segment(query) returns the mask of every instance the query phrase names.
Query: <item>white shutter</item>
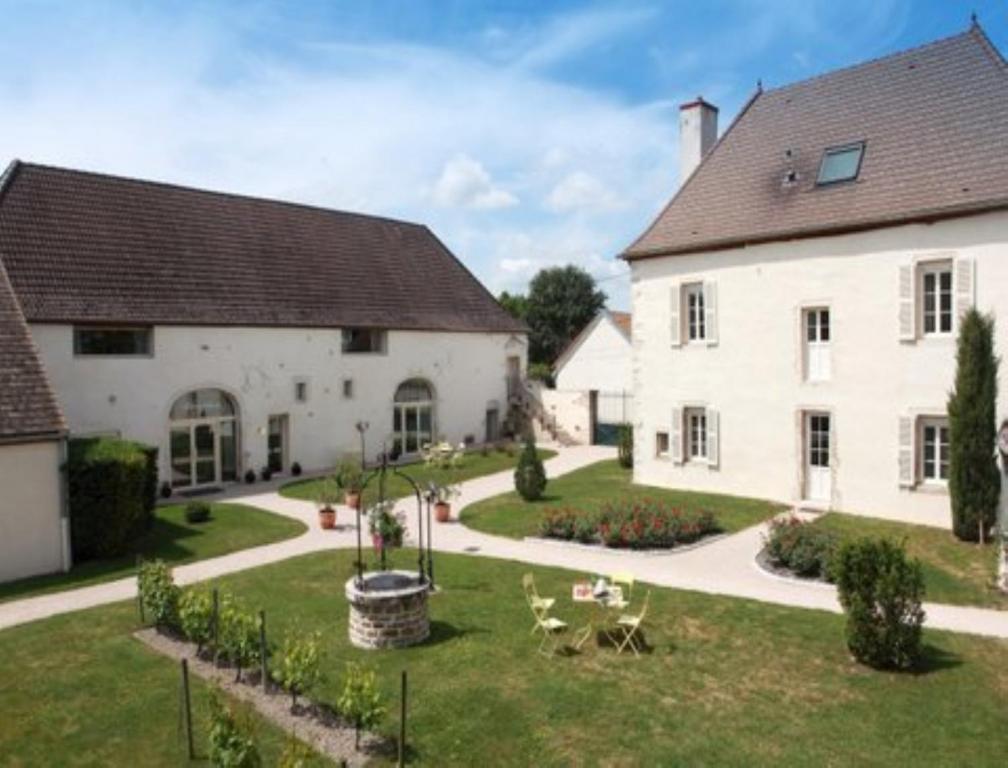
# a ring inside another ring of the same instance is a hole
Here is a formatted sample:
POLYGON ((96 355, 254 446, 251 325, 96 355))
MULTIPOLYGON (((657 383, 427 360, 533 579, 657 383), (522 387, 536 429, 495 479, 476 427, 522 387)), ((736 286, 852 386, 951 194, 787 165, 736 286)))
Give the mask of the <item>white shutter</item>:
POLYGON ((704 297, 705 319, 705 340, 708 345, 713 345, 718 343, 718 325, 717 296, 716 283, 712 282, 705 282, 703 287, 704 297))
POLYGON ((974 306, 974 296, 975 274, 973 259, 966 257, 957 257, 954 262, 955 270, 955 310, 957 319, 974 306))
POLYGON ((719 414, 717 410, 709 408, 706 411, 707 448, 707 457, 709 466, 716 469, 719 465, 719 445, 720 441, 719 420, 719 414))
POLYGON ((901 416, 899 420, 899 452, 898 456, 899 474, 899 486, 906 488, 912 488, 915 484, 915 438, 914 419, 909 416, 901 416))
POLYGON ((670 340, 671 346, 676 347, 681 345, 681 315, 680 311, 681 295, 681 286, 676 282, 671 288, 670 293, 670 314, 669 318, 670 330, 670 340))
POLYGON ((904 265, 899 267, 899 337, 901 341, 914 341, 916 337, 916 326, 914 271, 913 265, 904 265))
POLYGON ((672 420, 670 432, 670 455, 674 463, 681 464, 683 460, 683 416, 681 408, 672 408, 672 420))

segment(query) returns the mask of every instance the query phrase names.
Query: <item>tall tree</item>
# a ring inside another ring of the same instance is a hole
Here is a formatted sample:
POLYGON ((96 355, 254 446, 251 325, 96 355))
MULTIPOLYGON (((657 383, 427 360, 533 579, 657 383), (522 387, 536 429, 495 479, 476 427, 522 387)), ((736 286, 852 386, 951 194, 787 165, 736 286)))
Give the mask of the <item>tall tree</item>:
POLYGON ((999 361, 994 352, 994 319, 972 309, 963 316, 957 342, 957 366, 954 389, 948 401, 950 455, 949 482, 954 533, 959 539, 983 542, 996 518, 1000 492, 1000 476, 995 457, 996 435, 996 398, 999 361))
POLYGON ((531 281, 527 301, 527 313, 525 319, 530 328, 529 357, 531 362, 552 363, 569 342, 605 305, 606 295, 597 288, 594 278, 584 270, 572 265, 541 270, 531 281))
POLYGON ((507 291, 502 291, 497 300, 503 308, 516 319, 524 321, 526 319, 528 300, 524 295, 518 294, 511 294, 507 291))

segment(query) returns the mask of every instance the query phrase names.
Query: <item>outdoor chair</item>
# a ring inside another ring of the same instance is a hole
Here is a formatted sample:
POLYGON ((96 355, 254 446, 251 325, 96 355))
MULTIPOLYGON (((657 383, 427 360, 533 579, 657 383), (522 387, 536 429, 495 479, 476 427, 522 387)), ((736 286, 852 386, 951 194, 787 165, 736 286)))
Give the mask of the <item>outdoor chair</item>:
POLYGON ((632 602, 632 594, 635 581, 634 574, 627 572, 619 572, 611 575, 610 581, 613 585, 617 585, 623 588, 625 599, 628 604, 632 602))
POLYGON ((544 598, 539 595, 535 585, 533 573, 527 573, 523 575, 522 582, 528 604, 535 618, 535 622, 530 633, 533 634, 538 630, 544 629, 541 622, 548 612, 556 602, 554 598, 544 598))
POLYGON ((650 597, 650 592, 648 590, 639 614, 635 615, 629 614, 622 615, 617 622, 616 631, 623 634, 617 647, 617 653, 622 653, 624 649, 629 647, 637 657, 644 648, 641 628, 648 610, 650 597))
POLYGON ((568 624, 560 619, 549 616, 545 609, 542 613, 536 614, 537 628, 543 632, 543 636, 538 647, 538 652, 550 658, 555 655, 560 643, 560 636, 568 630, 568 624))

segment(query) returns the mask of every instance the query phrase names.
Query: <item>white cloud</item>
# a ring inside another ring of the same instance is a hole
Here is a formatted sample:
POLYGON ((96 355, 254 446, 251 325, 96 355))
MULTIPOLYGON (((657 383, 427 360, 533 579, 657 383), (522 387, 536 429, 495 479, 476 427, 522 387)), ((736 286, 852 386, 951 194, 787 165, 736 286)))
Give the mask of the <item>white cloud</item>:
POLYGON ((456 206, 487 210, 511 207, 518 204, 518 198, 509 192, 493 184, 490 175, 482 164, 464 154, 460 154, 447 161, 433 189, 431 196, 436 203, 445 206, 456 206))
POLYGON ((595 177, 583 171, 578 171, 568 175, 553 188, 545 202, 548 209, 561 213, 580 210, 595 211, 615 210, 621 207, 621 203, 614 193, 595 177))

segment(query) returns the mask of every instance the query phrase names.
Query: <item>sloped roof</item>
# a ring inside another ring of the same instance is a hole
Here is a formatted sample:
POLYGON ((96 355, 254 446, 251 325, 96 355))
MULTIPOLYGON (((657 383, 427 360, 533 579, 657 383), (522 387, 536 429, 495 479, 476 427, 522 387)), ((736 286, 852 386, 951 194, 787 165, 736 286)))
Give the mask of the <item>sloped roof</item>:
POLYGON ((581 329, 556 358, 552 365, 554 372, 558 372, 570 359, 581 345, 602 321, 608 318, 623 335, 628 343, 631 341, 631 326, 632 318, 631 313, 601 309, 585 327, 581 329))
POLYGON ((7 190, 0 200, 0 254, 27 321, 249 326, 328 327, 364 326, 395 329, 501 332, 521 332, 525 330, 425 226, 377 217, 33 164, 14 164, 7 190))
POLYGON ((630 312, 613 311, 609 311, 610 317, 613 321, 620 329, 629 340, 631 338, 632 326, 632 316, 630 312))
POLYGON ((758 91, 656 220, 623 254, 631 259, 871 228, 1008 207, 1008 65, 975 23, 967 32, 914 49, 765 92, 758 91), (815 184, 824 149, 862 141, 866 143, 861 168, 856 181, 819 186, 815 184), (784 185, 785 173, 792 168, 799 173, 796 185, 784 185), (797 156, 793 161, 785 156, 787 149, 797 156))
POLYGON ((59 435, 66 431, 65 421, 41 364, 27 325, 2 264, 0 264, 0 442, 14 438, 47 437, 59 435))

